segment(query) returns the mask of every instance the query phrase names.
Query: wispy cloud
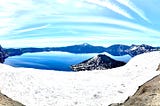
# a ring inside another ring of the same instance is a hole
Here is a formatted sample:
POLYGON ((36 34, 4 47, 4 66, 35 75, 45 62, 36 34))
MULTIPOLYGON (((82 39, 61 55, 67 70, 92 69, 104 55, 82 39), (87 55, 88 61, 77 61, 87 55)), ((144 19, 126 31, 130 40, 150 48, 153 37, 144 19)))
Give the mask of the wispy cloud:
POLYGON ((30 0, 3 0, 5 1, 1 1, 0 6, 1 7, 0 12, 0 20, 2 23, 0 25, 0 36, 7 35, 8 35, 13 32, 13 31, 22 27, 26 25, 33 24, 34 24, 35 19, 37 21, 41 21, 38 18, 50 16, 59 14, 58 10, 56 10, 54 6, 50 5, 54 3, 53 1, 51 4, 49 4, 50 2, 48 0, 42 3, 39 3, 39 0, 38 2, 30 0))
POLYGON ((0 4, 1 9, 0 10, 0 44, 6 46, 38 46, 36 47, 43 46, 53 46, 57 45, 62 46, 67 44, 70 45, 75 42, 75 43, 91 42, 95 42, 99 40, 104 41, 105 44, 107 40, 118 41, 128 40, 133 38, 138 40, 140 39, 152 37, 159 37, 160 32, 157 30, 160 26, 151 26, 147 23, 142 23, 144 22, 138 20, 134 23, 137 17, 141 18, 149 22, 149 19, 145 15, 142 10, 135 5, 138 1, 130 2, 132 1, 122 0, 77 0, 38 0, 40 1, 32 0, 2 0, 0 4), (138 15, 132 15, 133 12, 138 15), (129 8, 123 8, 127 6, 129 8), (143 24, 147 24, 146 26, 143 24), (51 44, 54 43, 55 45, 51 44))
POLYGON ((143 19, 148 22, 151 23, 149 19, 145 16, 144 12, 135 5, 129 0, 117 0, 118 2, 124 5, 129 8, 137 14, 143 19))
POLYGON ((112 3, 108 0, 103 1, 99 0, 86 0, 86 2, 98 5, 104 7, 105 7, 121 15, 130 19, 133 19, 133 17, 128 13, 124 10, 118 6, 112 3))
POLYGON ((34 31, 34 30, 38 30, 46 28, 50 25, 48 24, 46 25, 37 27, 24 29, 20 30, 16 30, 16 34, 27 32, 34 31))
POLYGON ((69 22, 73 23, 71 22, 75 23, 73 22, 77 23, 75 22, 82 23, 98 23, 109 24, 121 26, 128 28, 134 29, 145 33, 151 33, 156 35, 154 36, 158 36, 158 35, 160 32, 151 28, 138 24, 132 22, 120 20, 119 19, 115 19, 106 17, 99 17, 97 16, 93 17, 87 16, 83 18, 81 18, 73 16, 66 16, 66 18, 64 19, 58 19, 53 21, 55 21, 65 23, 65 22, 69 22))
POLYGON ((152 45, 157 44, 159 44, 159 39, 149 38, 140 36, 138 37, 133 36, 125 37, 127 36, 116 37, 115 35, 115 37, 111 35, 112 36, 103 35, 105 36, 95 36, 97 35, 90 37, 71 37, 63 38, 65 37, 59 38, 39 38, 38 40, 36 39, 27 39, 21 40, 23 39, 11 40, 0 40, 0 44, 4 46, 2 47, 6 47, 8 48, 13 47, 17 48, 24 47, 56 47, 73 45, 77 44, 81 44, 85 42, 87 42, 94 45, 101 45, 106 46, 111 45, 116 43, 120 43, 124 44, 125 43, 130 45, 134 43, 140 44, 145 43, 152 45), (109 42, 107 43, 105 42, 109 40, 109 42))

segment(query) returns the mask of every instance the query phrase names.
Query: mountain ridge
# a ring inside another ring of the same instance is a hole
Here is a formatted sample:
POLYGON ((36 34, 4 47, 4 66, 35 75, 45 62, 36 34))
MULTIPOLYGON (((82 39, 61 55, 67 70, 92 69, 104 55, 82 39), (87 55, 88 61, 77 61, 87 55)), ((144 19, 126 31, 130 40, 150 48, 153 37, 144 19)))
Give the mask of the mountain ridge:
POLYGON ((0 63, 2 63, 6 60, 4 59, 8 57, 8 56, 7 52, 1 47, 1 44, 0 46, 0 63))
POLYGON ((78 45, 74 45, 62 47, 52 47, 36 48, 32 47, 28 48, 16 48, 18 49, 10 48, 4 50, 8 53, 9 56, 23 55, 21 54, 28 53, 38 52, 53 51, 58 51, 74 53, 98 53, 107 52, 112 55, 116 56, 120 56, 128 54, 133 57, 139 54, 141 54, 147 52, 156 51, 160 50, 160 47, 154 47, 147 45, 144 44, 140 45, 133 45, 129 46, 120 44, 115 44, 108 47, 98 46, 94 46, 87 43, 85 43, 78 45))

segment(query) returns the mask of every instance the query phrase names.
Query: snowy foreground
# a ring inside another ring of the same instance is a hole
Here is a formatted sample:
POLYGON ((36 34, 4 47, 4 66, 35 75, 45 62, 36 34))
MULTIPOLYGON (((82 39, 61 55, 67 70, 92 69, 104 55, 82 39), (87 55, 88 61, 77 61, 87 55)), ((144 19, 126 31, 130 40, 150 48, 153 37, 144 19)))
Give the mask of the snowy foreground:
POLYGON ((151 52, 153 53, 148 53, 140 55, 135 57, 126 65, 122 67, 118 68, 101 71, 96 70, 88 72, 61 72, 55 71, 39 70, 23 68, 15 68, 5 65, 0 64, 0 89, 2 93, 28 106, 106 106, 112 103, 123 102, 126 98, 134 93, 140 85, 147 81, 156 75, 160 73, 155 70, 160 62, 160 52, 151 52))

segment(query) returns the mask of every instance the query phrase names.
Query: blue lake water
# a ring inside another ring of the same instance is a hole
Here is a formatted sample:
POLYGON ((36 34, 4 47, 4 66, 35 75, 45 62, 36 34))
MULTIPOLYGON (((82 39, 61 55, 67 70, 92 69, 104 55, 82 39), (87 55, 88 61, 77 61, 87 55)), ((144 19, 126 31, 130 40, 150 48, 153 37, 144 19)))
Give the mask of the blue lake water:
MULTIPOLYGON (((58 52, 54 51, 56 52, 46 52, 30 53, 26 53, 20 56, 16 56, 10 57, 5 60, 5 64, 7 64, 16 67, 34 68, 37 69, 56 70, 61 71, 73 71, 70 68, 70 66, 81 62, 85 60, 95 56, 97 55, 96 53, 80 54, 74 54, 66 52, 58 52)), ((131 57, 129 55, 119 56, 113 56, 107 53, 104 54, 106 54, 112 58, 118 60, 122 61, 127 62, 129 61, 131 57)))

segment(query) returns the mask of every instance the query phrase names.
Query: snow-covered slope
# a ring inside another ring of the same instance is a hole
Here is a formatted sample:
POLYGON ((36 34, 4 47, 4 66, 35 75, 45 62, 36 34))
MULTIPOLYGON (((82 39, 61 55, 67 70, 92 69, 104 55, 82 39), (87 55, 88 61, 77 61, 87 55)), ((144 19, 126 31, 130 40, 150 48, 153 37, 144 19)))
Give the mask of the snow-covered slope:
POLYGON ((151 53, 147 53, 140 55, 136 56, 130 60, 128 64, 122 67, 100 71, 96 70, 97 71, 74 72, 62 72, 54 71, 40 70, 21 68, 15 68, 5 65, 0 64, 0 89, 3 94, 5 94, 13 99, 18 101, 28 106, 106 106, 112 103, 123 102, 126 98, 134 93, 140 85, 147 81, 159 73, 160 72, 156 71, 157 67, 160 62, 160 52, 153 52, 151 53))

